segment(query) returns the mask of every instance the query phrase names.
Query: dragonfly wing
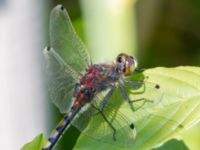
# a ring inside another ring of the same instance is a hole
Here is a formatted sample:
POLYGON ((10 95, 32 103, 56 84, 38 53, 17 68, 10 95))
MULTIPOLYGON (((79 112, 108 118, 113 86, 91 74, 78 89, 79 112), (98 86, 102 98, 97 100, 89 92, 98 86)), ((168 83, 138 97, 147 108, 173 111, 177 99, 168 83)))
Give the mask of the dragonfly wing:
POLYGON ((50 98, 53 102, 59 109, 62 113, 67 112, 71 106, 72 101, 72 97, 75 83, 78 82, 78 74, 67 64, 64 61, 54 49, 50 48, 45 48, 43 52, 44 53, 46 72, 47 79, 48 93, 50 98))
POLYGON ((75 32, 68 14, 64 7, 58 4, 52 11, 50 17, 50 43, 52 48, 48 52, 48 50, 44 51, 44 55, 48 65, 47 70, 48 68, 48 75, 49 79, 48 82, 48 86, 50 97, 55 104, 60 110, 62 112, 68 111, 71 106, 74 86, 78 81, 79 75, 87 68, 91 61, 89 55, 85 46, 79 38, 75 32))
MULTIPOLYGON (((169 134, 174 130, 178 130, 183 126, 177 120, 173 120, 171 116, 175 114, 169 114, 165 107, 161 112, 157 113, 156 109, 153 109, 145 106, 146 104, 155 107, 150 101, 144 104, 140 103, 138 106, 137 103, 133 103, 134 107, 136 104, 136 110, 132 110, 132 105, 125 101, 123 97, 119 95, 119 91, 118 87, 108 102, 105 106, 103 112, 108 120, 116 130, 116 140, 113 139, 113 130, 98 111, 92 107, 90 107, 81 113, 79 115, 74 121, 73 124, 75 126, 80 130, 86 135, 96 140, 111 144, 123 146, 128 147, 136 147, 137 150, 139 145, 140 147, 142 142, 144 142, 144 136, 146 141, 154 139, 150 137, 157 134, 160 134, 160 130, 163 130, 163 133, 169 134)), ((92 102, 96 107, 100 108, 101 103, 104 96, 100 97, 96 97, 92 102)), ((154 93, 156 98, 160 102, 160 94, 154 93)), ((163 136, 157 140, 161 140, 166 134, 163 134, 163 136)), ((170 107, 175 107, 178 105, 174 105, 170 107)), ((159 102, 155 104, 156 105, 160 104, 159 102)))
MULTIPOLYGON (((120 108, 114 107, 117 105, 111 105, 108 103, 105 107, 103 111, 104 116, 106 117, 107 121, 103 118, 102 114, 98 112, 99 111, 91 106, 90 106, 77 116, 77 118, 73 121, 73 125, 83 132, 86 135, 96 140, 111 144, 115 144, 117 145, 129 147, 130 146, 134 143, 134 140, 136 135, 136 131, 134 127, 134 123, 130 119, 126 117, 126 114, 125 114, 118 109, 120 108), (111 128, 113 127, 116 131, 114 134, 114 130, 111 128), (111 123, 112 127, 108 124, 111 123)), ((98 105, 94 106, 99 108, 99 103, 102 99, 98 97, 97 97, 93 100, 92 104, 96 104, 98 105)))
POLYGON ((132 121, 135 125, 136 131, 137 131, 137 135, 132 148, 136 149, 140 148, 146 144, 152 143, 153 142, 158 143, 162 141, 168 137, 173 133, 179 130, 184 127, 182 120, 177 118, 177 112, 180 108, 181 104, 177 102, 177 103, 170 104, 166 102, 163 102, 163 94, 162 90, 157 90, 156 88, 152 87, 151 83, 147 83, 145 87, 148 87, 145 92, 141 93, 135 92, 131 94, 131 99, 139 99, 144 98, 147 100, 152 100, 150 101, 141 101, 135 102, 131 104, 125 102, 124 98, 119 96, 114 99, 110 101, 109 102, 109 106, 112 105, 116 107, 116 106, 120 104, 120 99, 123 101, 120 106, 119 111, 124 114, 127 119, 132 121), (173 112, 171 111, 169 110, 173 110, 173 112), (151 97, 151 99, 148 98, 151 97))
POLYGON ((59 5, 52 10, 50 17, 50 39, 51 47, 61 56, 65 63, 66 63, 73 68, 76 72, 81 73, 87 68, 91 61, 87 50, 85 46, 78 36, 77 35, 72 25, 71 21, 67 12, 64 8, 63 6, 59 5))

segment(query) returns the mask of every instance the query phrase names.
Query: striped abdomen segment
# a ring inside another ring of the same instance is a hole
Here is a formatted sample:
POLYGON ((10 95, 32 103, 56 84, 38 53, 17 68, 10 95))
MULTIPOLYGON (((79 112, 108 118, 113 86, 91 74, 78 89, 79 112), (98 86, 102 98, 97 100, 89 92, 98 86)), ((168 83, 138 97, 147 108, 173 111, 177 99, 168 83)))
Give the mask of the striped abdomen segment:
POLYGON ((52 132, 49 138, 48 139, 47 143, 45 145, 42 149, 43 150, 51 150, 59 139, 65 130, 69 125, 73 119, 80 109, 81 108, 76 108, 72 110, 71 110, 69 114, 66 114, 62 120, 61 120, 57 126, 52 132))

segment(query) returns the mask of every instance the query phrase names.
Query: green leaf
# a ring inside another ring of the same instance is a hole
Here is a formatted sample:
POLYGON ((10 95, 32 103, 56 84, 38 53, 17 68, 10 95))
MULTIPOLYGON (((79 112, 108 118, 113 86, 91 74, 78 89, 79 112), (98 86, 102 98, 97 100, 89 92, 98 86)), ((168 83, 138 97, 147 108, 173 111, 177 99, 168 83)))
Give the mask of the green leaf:
POLYGON ((182 140, 173 139, 171 140, 170 140, 165 143, 161 146, 157 148, 153 149, 154 150, 189 150, 189 149, 186 145, 182 140))
POLYGON ((41 150, 41 149, 44 144, 44 143, 46 140, 43 134, 40 134, 36 137, 30 142, 24 145, 22 149, 20 150, 41 150))
MULTIPOLYGON (((145 80, 145 89, 141 94, 141 91, 144 87, 138 89, 134 89, 130 87, 125 87, 131 99, 144 98, 154 101, 152 102, 137 102, 133 103, 132 107, 125 102, 120 104, 117 99, 122 99, 121 94, 117 91, 108 102, 112 101, 116 106, 119 111, 128 119, 133 121, 136 127, 137 134, 132 146, 128 148, 118 146, 114 144, 110 144, 101 140, 98 141, 83 134, 79 138, 75 147, 75 149, 110 149, 108 150, 117 149, 147 149, 154 148, 158 146, 163 144, 167 140, 173 138, 177 136, 179 132, 191 127, 200 121, 200 67, 188 67, 166 68, 158 67, 160 68, 149 69, 141 73, 136 73, 129 77, 129 80, 145 80), (154 87, 156 83, 160 85, 160 89, 155 89, 154 87)), ((95 122, 91 122, 90 126, 94 126, 95 122)))

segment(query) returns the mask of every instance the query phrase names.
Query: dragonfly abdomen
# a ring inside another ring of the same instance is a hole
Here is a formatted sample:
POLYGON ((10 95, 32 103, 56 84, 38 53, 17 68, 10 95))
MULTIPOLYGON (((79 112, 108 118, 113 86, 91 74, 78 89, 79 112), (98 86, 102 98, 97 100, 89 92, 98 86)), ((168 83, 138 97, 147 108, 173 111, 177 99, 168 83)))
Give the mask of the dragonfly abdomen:
POLYGON ((67 128, 72 121, 73 119, 79 111, 81 107, 76 107, 78 108, 72 108, 70 112, 68 113, 70 114, 66 114, 62 120, 61 120, 57 126, 52 132, 49 138, 48 139, 47 143, 45 145, 42 149, 43 150, 51 150, 54 146, 56 143, 60 138, 63 133, 67 128))

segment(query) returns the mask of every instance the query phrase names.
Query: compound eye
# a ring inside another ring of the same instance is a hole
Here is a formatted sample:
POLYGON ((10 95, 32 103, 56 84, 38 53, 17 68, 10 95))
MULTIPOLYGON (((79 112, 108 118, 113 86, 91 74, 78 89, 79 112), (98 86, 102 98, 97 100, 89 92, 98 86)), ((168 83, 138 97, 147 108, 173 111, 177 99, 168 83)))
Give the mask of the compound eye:
POLYGON ((122 62, 122 57, 120 56, 117 57, 117 62, 120 63, 122 62))
POLYGON ((131 56, 130 57, 131 59, 135 59, 131 56))
POLYGON ((124 53, 120 53, 117 57, 116 60, 118 63, 122 63, 124 60, 125 54, 124 53))

